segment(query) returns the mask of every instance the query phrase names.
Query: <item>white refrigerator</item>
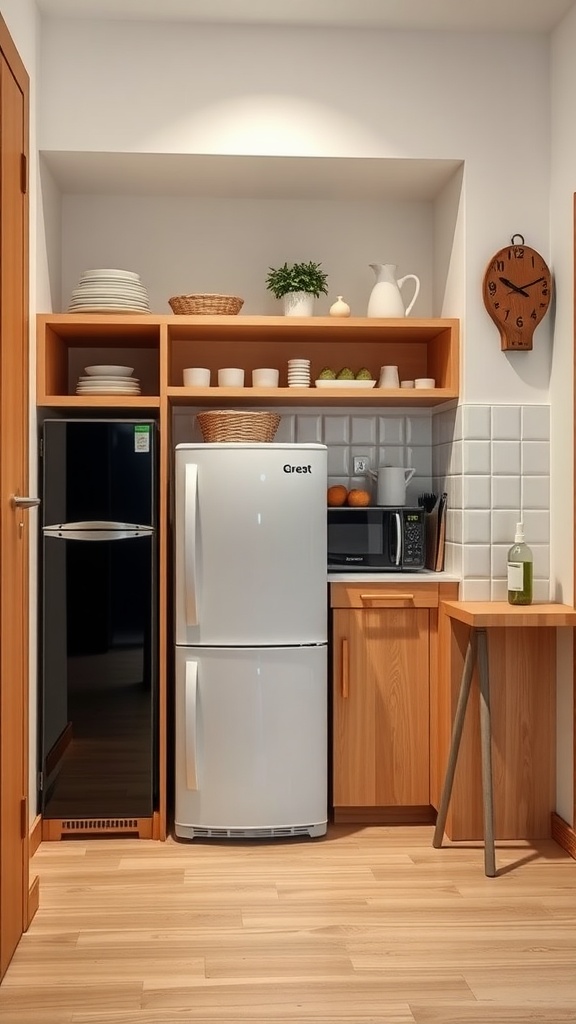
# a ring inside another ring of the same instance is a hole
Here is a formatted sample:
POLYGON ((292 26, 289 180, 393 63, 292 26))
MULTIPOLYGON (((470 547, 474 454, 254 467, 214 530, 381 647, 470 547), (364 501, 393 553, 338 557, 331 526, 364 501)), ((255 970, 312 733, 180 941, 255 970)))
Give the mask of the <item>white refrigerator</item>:
POLYGON ((327 550, 326 526, 327 448, 318 444, 179 444, 175 451, 174 527, 175 540, 175 834, 180 837, 263 838, 326 834, 327 825, 327 550))

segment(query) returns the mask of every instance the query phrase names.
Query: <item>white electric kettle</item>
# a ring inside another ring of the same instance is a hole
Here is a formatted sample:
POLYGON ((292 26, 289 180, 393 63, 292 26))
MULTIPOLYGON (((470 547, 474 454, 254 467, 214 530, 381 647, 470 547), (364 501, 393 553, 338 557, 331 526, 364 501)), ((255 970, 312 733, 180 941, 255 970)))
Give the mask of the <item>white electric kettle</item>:
POLYGON ((380 468, 376 471, 368 470, 369 475, 376 481, 377 487, 376 504, 380 506, 404 506, 406 502, 406 488, 408 483, 412 478, 415 472, 415 468, 394 467, 389 466, 380 468))

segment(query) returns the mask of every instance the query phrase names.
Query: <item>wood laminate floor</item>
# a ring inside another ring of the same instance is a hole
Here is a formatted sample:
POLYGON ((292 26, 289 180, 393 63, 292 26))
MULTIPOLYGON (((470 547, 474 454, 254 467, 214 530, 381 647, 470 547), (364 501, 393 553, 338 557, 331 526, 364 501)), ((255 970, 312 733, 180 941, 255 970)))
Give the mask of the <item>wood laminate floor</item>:
POLYGON ((498 877, 485 878, 480 843, 432 849, 432 827, 375 827, 331 826, 326 839, 264 843, 101 840, 42 843, 33 861, 41 883, 40 909, 16 952, 0 990, 1 1024, 180 1024, 184 1022, 286 1024, 542 1024, 576 1023, 576 863, 552 842, 497 844, 498 877))

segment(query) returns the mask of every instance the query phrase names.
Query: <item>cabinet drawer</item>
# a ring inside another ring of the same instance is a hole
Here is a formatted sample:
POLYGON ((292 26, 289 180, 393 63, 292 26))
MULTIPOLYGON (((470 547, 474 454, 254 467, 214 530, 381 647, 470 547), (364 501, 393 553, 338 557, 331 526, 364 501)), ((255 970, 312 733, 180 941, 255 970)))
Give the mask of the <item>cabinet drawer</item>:
POLYGON ((438 607, 438 582, 414 582, 409 579, 404 583, 336 583, 330 585, 330 607, 335 608, 381 608, 402 607, 429 608, 438 607))

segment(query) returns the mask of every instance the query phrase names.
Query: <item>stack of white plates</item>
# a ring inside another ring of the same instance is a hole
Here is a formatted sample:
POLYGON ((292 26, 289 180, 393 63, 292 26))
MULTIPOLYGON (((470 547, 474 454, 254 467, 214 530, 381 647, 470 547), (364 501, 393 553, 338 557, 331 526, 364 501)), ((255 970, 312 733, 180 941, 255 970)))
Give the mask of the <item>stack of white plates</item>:
POLYGON ((289 387, 306 387, 310 386, 311 379, 310 364, 310 360, 304 359, 290 359, 288 362, 288 372, 287 374, 289 387))
POLYGON ((143 286, 137 273, 116 269, 95 269, 83 271, 78 286, 73 290, 68 312, 99 313, 107 312, 122 313, 150 313, 149 299, 146 288, 143 286))
POLYGON ((139 379, 131 376, 134 368, 115 365, 94 365, 85 368, 85 375, 79 377, 76 389, 76 395, 141 395, 139 379))

